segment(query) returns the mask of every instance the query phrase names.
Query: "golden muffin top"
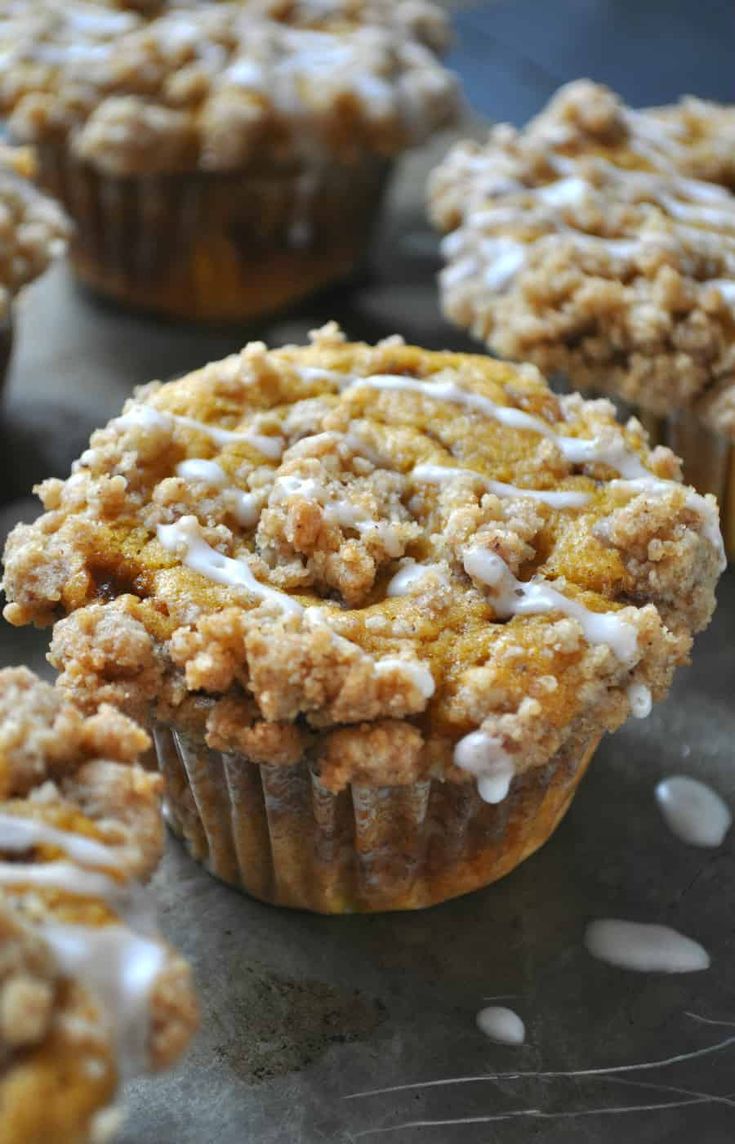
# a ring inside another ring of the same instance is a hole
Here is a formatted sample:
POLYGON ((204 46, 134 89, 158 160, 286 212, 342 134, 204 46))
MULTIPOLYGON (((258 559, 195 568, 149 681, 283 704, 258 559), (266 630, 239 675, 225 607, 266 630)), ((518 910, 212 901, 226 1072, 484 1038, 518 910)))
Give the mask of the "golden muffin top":
POLYGON ((677 459, 666 449, 649 450, 641 425, 618 426, 609 402, 555 397, 534 367, 513 366, 478 356, 427 352, 392 338, 373 346, 348 343, 333 323, 312 336, 312 345, 268 351, 261 342, 172 383, 143 388, 106 428, 97 431, 67 481, 49 480, 39 490, 46 512, 35 524, 17 526, 7 543, 5 581, 10 622, 57 623, 51 654, 65 685, 88 707, 104 701, 203 733, 213 748, 243 752, 257 762, 292 763, 310 750, 325 783, 338 787, 353 772, 402 783, 424 773, 459 778, 498 761, 520 769, 546 761, 582 723, 600 733, 666 690, 674 665, 686 657, 693 632, 708 623, 723 557, 715 502, 679 484, 677 459), (382 748, 359 752, 366 722, 377 728, 382 748))
POLYGON ((454 117, 458 102, 456 79, 438 63, 435 51, 447 38, 447 18, 427 0, 337 0, 327 5, 310 0, 167 0, 157 3, 118 3, 0 0, 0 43, 4 64, 0 85, 0 108, 16 141, 70 145, 74 155, 107 174, 120 175, 193 170, 268 170, 333 156, 346 163, 367 151, 389 156, 417 142, 454 117))
POLYGON ((151 911, 138 880, 149 877, 159 861, 163 843, 160 807, 160 776, 144 771, 135 761, 149 741, 146 734, 121 713, 103 705, 93 716, 84 716, 65 696, 24 668, 0 670, 0 1064, 0 1100, 3 1144, 25 1144, 30 1140, 84 1141, 93 1137, 121 1079, 171 1063, 186 1045, 196 1024, 197 1013, 187 964, 154 935, 151 911))

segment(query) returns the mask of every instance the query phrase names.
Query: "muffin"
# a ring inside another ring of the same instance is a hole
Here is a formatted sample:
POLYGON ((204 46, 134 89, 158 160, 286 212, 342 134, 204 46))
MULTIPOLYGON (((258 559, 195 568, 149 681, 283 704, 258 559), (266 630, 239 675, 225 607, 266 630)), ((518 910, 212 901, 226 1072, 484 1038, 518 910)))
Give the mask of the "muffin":
POLYGON ((32 5, 0 0, 0 46, 5 62, 0 85, 0 105, 13 138, 38 146, 42 182, 65 204, 76 225, 71 259, 81 282, 118 302, 172 318, 241 321, 273 312, 350 273, 364 253, 393 158, 453 119, 458 103, 455 79, 439 63, 435 52, 447 37, 444 15, 423 0, 338 0, 333 4, 240 0, 92 3, 40 0, 32 5))
POLYGON ((34 163, 28 149, 0 146, 0 385, 5 376, 12 348, 12 307, 14 299, 23 288, 43 273, 51 261, 63 251, 68 233, 68 223, 62 211, 55 203, 35 189, 29 180, 34 174, 34 163))
POLYGON ((433 222, 448 234, 442 245, 447 264, 439 279, 445 313, 504 357, 531 361, 579 390, 609 393, 642 418, 653 440, 671 445, 683 457, 685 475, 701 492, 712 491, 720 498, 727 548, 735 554, 735 201, 729 189, 703 180, 716 179, 734 185, 735 110, 690 100, 669 109, 633 112, 608 90, 583 80, 565 87, 521 133, 504 124, 493 129, 486 144, 461 143, 432 175, 429 194, 433 222))
POLYGON ((111 703, 150 726, 165 781, 173 828, 210 872, 266 901, 328 913, 422 907, 480 887, 507 873, 546 840, 564 813, 601 735, 664 696, 697 631, 710 619, 723 554, 715 501, 680 484, 678 461, 665 447, 651 451, 637 421, 621 428, 608 401, 554 396, 535 367, 504 364, 483 356, 428 352, 393 337, 374 346, 350 344, 332 323, 312 336, 312 345, 268 351, 262 342, 176 381, 142 388, 110 425, 96 433, 67 481, 49 480, 39 490, 46 514, 12 531, 5 553, 6 618, 12 623, 55 624, 50 653, 63 689, 88 712, 111 703))
POLYGON ((196 1024, 196 1008, 187 964, 155 935, 151 907, 140 884, 154 871, 163 848, 158 776, 144 771, 135 761, 148 742, 146 734, 122 714, 106 706, 87 718, 67 698, 24 668, 0 670, 0 989, 0 1115, 2 1144, 44 1144, 55 1139, 70 1144, 102 1138, 102 1129, 113 1124, 111 1105, 121 1080, 170 1064, 186 1046, 196 1024))

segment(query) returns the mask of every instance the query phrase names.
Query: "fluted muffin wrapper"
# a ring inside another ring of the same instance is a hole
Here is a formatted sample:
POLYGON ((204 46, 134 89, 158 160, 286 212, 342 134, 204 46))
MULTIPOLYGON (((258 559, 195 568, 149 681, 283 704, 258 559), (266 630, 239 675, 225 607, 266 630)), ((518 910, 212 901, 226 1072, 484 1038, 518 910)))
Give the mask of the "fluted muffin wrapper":
POLYGON ((200 737, 160 724, 153 728, 159 766, 165 778, 169 824, 199 862, 220 879, 268 903, 329 914, 422 908, 485 886, 509 872, 547 840, 565 813, 599 739, 567 746, 548 764, 517 776, 505 801, 493 806, 481 801, 474 784, 429 780, 393 787, 352 784, 337 794, 326 789, 306 760, 291 766, 255 764, 244 756, 211 750, 200 737))
POLYGON ((350 274, 365 253, 391 166, 385 158, 367 154, 348 166, 321 157, 293 172, 192 172, 119 177, 101 173, 61 144, 40 146, 40 181, 63 203, 75 224, 70 256, 76 275, 92 290, 126 306, 173 318, 213 321, 247 321, 282 309, 317 290, 350 274))
MULTIPOLYGON (((701 493, 712 493, 717 499, 720 511, 720 524, 728 560, 735 562, 735 441, 707 426, 694 414, 686 410, 676 410, 664 418, 608 394, 597 394, 584 391, 585 398, 604 396, 612 400, 622 422, 633 416, 641 422, 649 436, 651 446, 666 445, 683 461, 683 478, 701 493)), ((575 391, 564 379, 554 379, 554 389, 567 393, 575 391)))

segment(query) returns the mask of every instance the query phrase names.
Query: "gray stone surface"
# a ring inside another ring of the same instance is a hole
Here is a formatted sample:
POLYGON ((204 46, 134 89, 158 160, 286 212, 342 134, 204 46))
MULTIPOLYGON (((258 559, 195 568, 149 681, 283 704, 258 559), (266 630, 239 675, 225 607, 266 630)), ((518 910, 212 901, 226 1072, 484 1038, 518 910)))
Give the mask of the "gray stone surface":
MULTIPOLYGON (((711 629, 698 641, 694 666, 680 675, 671 698, 644 723, 633 723, 603 745, 564 824, 545 848, 499 885, 421 914, 327 919, 268 908, 217 884, 190 861, 173 840, 154 887, 165 931, 193 961, 202 1001, 202 1030, 186 1061, 172 1075, 132 1085, 121 1144, 313 1144, 379 1140, 436 1144, 616 1144, 627 1137, 635 1144, 729 1144, 735 1137, 735 1110, 720 1098, 735 1088, 735 968, 733 839, 712 853, 683 846, 667 833, 653 802, 653 785, 664 773, 689 773, 710 781, 735 804, 733 670, 735 635, 735 574, 723 577, 719 612, 711 629), (703 942, 713 956, 709 972, 672 977, 630 974, 593 962, 581 940, 587 921, 600 915, 668 923, 703 942), (492 1045, 475 1029, 475 1014, 488 997, 506 996, 528 1024, 527 1044, 513 1049, 492 1045), (354 1093, 386 1086, 501 1072, 526 1075, 348 1099, 354 1093), (674 1064, 596 1076, 542 1076, 546 1073, 629 1066, 680 1056, 674 1064), (458 1122, 408 1128, 413 1121, 458 1122), (696 1021, 689 1012, 734 1026, 696 1021)), ((1 530, 34 507, 25 497, 32 480, 65 470, 93 426, 116 412, 134 384, 198 365, 241 344, 245 332, 193 330, 115 313, 76 292, 62 267, 26 295, 19 320, 20 343, 0 425, 1 530)), ((440 320, 434 294, 435 244, 420 218, 426 156, 405 166, 376 249, 375 269, 350 291, 342 289, 305 311, 250 332, 275 342, 299 337, 325 316, 340 316, 350 334, 372 338, 399 329, 410 339, 460 348, 468 344, 440 320)), ((45 634, 1 627, 0 662, 44 667, 45 634)))

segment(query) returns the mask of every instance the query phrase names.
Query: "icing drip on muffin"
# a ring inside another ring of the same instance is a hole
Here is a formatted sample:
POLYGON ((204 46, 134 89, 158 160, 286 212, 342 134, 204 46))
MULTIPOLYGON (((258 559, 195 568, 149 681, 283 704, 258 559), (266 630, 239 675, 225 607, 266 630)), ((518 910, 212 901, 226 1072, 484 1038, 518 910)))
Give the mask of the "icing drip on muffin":
POLYGON ((350 345, 333 325, 314 335, 312 347, 268 351, 260 343, 175 383, 147 388, 91 442, 67 482, 48 481, 42 491, 47 513, 35 525, 17 528, 6 551, 7 616, 14 622, 58 618, 51 652, 65 686, 88 706, 111 700, 149 720, 174 721, 202 734, 210 747, 283 766, 307 755, 321 784, 339 790, 370 724, 381 730, 382 755, 361 762, 377 785, 434 777, 462 783, 475 776, 484 799, 499 801, 516 774, 545 763, 572 736, 618 725, 647 693, 658 699, 713 605, 712 588, 723 559, 715 502, 681 485, 672 453, 648 450, 640 425, 620 427, 608 403, 554 397, 535 370, 462 355, 429 354, 391 338, 375 347, 350 345), (280 443, 277 451, 260 448, 259 438, 280 443))

